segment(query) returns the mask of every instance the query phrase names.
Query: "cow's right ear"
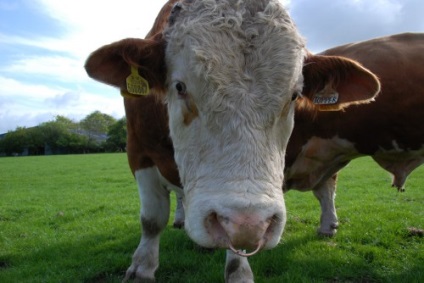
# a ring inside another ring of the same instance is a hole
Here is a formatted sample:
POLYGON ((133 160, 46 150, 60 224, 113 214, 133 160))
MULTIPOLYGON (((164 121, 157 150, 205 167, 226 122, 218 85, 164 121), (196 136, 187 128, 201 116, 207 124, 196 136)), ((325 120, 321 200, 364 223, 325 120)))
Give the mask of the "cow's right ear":
POLYGON ((160 33, 152 38, 144 39, 128 38, 102 47, 92 53, 86 61, 85 68, 88 75, 92 78, 101 82, 120 88, 123 93, 128 92, 127 85, 127 78, 132 74, 138 71, 138 75, 147 82, 149 87, 161 90, 165 88, 166 69, 165 64, 165 41, 160 33))

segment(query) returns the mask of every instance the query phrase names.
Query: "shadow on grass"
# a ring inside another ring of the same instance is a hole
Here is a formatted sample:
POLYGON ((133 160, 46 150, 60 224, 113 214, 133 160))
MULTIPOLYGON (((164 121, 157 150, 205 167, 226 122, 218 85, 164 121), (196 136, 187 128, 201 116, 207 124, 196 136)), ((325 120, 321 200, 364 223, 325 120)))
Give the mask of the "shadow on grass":
POLYGON ((0 258, 0 270, 9 268, 11 266, 10 259, 6 257, 2 258, 0 258))
POLYGON ((133 235, 119 235, 113 236, 105 234, 88 234, 72 242, 57 242, 53 244, 43 243, 39 246, 27 251, 20 251, 20 254, 9 255, 0 259, 3 264, 0 267, 0 281, 3 282, 22 282, 119 282, 121 281, 132 254, 134 246, 138 245, 138 238, 136 233, 133 235))
MULTIPOLYGON (((418 282, 424 278, 422 267, 422 257, 414 261, 408 261, 407 265, 397 273, 385 274, 384 267, 379 268, 357 254, 350 252, 348 247, 341 247, 337 239, 319 238, 312 231, 300 237, 288 235, 284 238, 283 243, 272 250, 264 251, 249 259, 257 282, 366 282, 418 282)), ((89 283, 112 282, 121 282, 131 261, 131 257, 139 241, 139 232, 127 230, 113 235, 107 233, 101 234, 86 234, 74 242, 58 243, 39 247, 20 256, 3 256, 0 260, 0 282, 12 282, 18 278, 20 282, 85 282, 89 283)), ((221 250, 217 251, 201 248, 190 240, 184 231, 168 227, 162 236, 160 251, 160 266, 156 274, 158 282, 224 282, 223 276, 225 261, 225 251, 221 250)))
POLYGON ((383 266, 379 266, 378 263, 370 264, 369 258, 364 257, 360 254, 351 251, 335 238, 322 238, 317 236, 312 232, 304 236, 285 240, 279 246, 272 250, 263 252, 254 257, 250 260, 255 276, 257 283, 282 282, 423 282, 424 277, 422 265, 423 261, 422 256, 413 261, 410 260, 404 265, 402 270, 393 271, 383 266))

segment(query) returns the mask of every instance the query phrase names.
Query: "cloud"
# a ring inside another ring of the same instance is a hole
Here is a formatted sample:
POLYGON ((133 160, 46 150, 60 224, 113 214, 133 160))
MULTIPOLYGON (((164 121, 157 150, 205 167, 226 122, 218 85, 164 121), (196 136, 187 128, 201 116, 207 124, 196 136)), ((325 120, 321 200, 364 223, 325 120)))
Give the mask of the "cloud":
POLYGON ((68 47, 61 48, 77 56, 87 56, 89 52, 102 45, 127 37, 144 37, 150 29, 155 19, 158 12, 166 1, 149 1, 147 4, 145 1, 135 0, 105 1, 101 0, 75 1, 38 0, 45 14, 64 26, 66 31, 65 36, 68 47))
POLYGON ((297 0, 290 3, 290 12, 301 32, 306 37, 308 44, 308 48, 315 52, 339 45, 355 41, 365 40, 386 35, 409 31, 424 31, 424 23, 418 15, 418 11, 424 11, 424 1, 418 0, 377 0, 373 1, 361 0, 347 0, 343 1, 325 0, 318 1, 314 0, 297 0))
POLYGON ((66 92, 66 93, 55 95, 54 97, 48 98, 44 101, 49 105, 55 107, 77 106, 81 98, 80 94, 76 92, 66 92))
POLYGON ((90 113, 99 110, 120 119, 124 115, 124 111, 122 99, 117 91, 107 86, 100 85, 94 88, 94 92, 88 91, 84 88, 78 89, 50 86, 43 84, 32 84, 5 77, 0 76, 0 133, 6 132, 14 129, 18 126, 30 127, 52 119, 58 115, 63 115, 74 120, 79 121, 90 113))
MULTIPOLYGON (((98 110, 118 118, 124 115, 123 103, 118 91, 109 86, 105 86, 88 78, 83 67, 86 57, 94 50, 102 45, 127 37, 143 37, 150 29, 158 11, 166 1, 156 1, 149 3, 147 7, 145 2, 137 0, 105 1, 92 0, 82 1, 71 1, 40 0, 36 1, 10 2, 1 2, 0 9, 11 11, 21 8, 24 3, 31 6, 25 10, 44 14, 44 21, 61 31, 53 36, 47 29, 42 33, 26 34, 16 33, 0 33, 0 48, 5 51, 0 57, 0 133, 14 129, 18 126, 33 126, 45 121, 53 119, 57 115, 64 115, 75 120, 80 120, 93 111, 98 110)), ((28 17, 27 25, 31 26, 31 17, 28 17)))
POLYGON ((36 100, 40 99, 43 100, 56 94, 63 91, 63 88, 55 87, 50 87, 43 84, 31 84, 19 81, 8 77, 0 76, 0 98, 4 101, 7 99, 22 102, 26 100, 36 100))
MULTIPOLYGON (((150 29, 158 12, 166 1, 125 0, 115 1, 94 0, 78 1, 64 0, 4 1, 0 0, 0 10, 9 11, 11 16, 14 11, 21 11, 23 5, 29 5, 25 11, 38 12, 36 20, 41 20, 48 26, 35 32, 13 32, 2 29, 0 36, 0 133, 21 126, 33 126, 44 121, 53 119, 55 115, 63 115, 78 121, 97 109, 118 118, 123 116, 124 110, 118 91, 88 78, 83 68, 84 62, 90 52, 105 44, 127 37, 143 37, 150 29), (54 32, 47 28, 54 28, 54 32)), ((346 0, 342 1, 328 0, 280 0, 284 5, 289 7, 291 15, 308 42, 308 48, 314 52, 345 43, 406 31, 424 31, 424 22, 421 15, 424 10, 424 0, 346 0)), ((30 18, 23 17, 26 21, 19 26, 30 27, 33 23, 30 18)), ((14 27, 13 23, 7 23, 8 27, 14 27)))
POLYGON ((83 68, 84 61, 70 57, 56 55, 46 56, 40 56, 32 55, 30 56, 24 56, 14 61, 9 65, 0 69, 4 74, 15 75, 20 75, 24 74, 48 80, 57 80, 61 82, 68 82, 71 80, 75 83, 89 80, 83 68))

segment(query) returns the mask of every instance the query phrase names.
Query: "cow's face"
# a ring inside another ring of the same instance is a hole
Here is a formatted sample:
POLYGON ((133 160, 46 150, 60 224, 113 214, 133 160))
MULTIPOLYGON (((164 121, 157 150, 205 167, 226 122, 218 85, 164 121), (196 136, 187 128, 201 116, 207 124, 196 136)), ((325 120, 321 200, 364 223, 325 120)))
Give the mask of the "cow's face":
POLYGON ((191 238, 202 246, 256 250, 273 247, 278 243, 286 220, 282 190, 285 149, 293 127, 294 105, 297 94, 303 90, 305 98, 321 103, 322 108, 334 109, 350 104, 358 93, 362 101, 370 100, 378 89, 378 82, 374 76, 354 62, 338 58, 327 59, 306 54, 303 43, 288 15, 276 0, 186 0, 179 3, 171 10, 169 5, 163 9, 156 22, 155 27, 161 27, 160 23, 168 22, 166 29, 152 30, 150 39, 127 39, 103 47, 92 53, 86 62, 86 70, 91 77, 120 88, 122 93, 143 93, 146 88, 129 84, 127 78, 132 66, 134 76, 142 76, 134 82, 144 86, 148 83, 153 93, 164 93, 169 112, 169 126, 175 150, 175 157, 185 191, 186 228, 191 238), (307 66, 302 70, 306 56, 307 66))
POLYGON ((274 246, 279 240, 285 221, 285 211, 282 190, 285 148, 293 126, 294 98, 302 89, 303 43, 286 13, 277 2, 263 3, 268 1, 242 1, 238 4, 229 4, 224 1, 199 1, 189 4, 179 4, 174 7, 171 23, 165 34, 167 44, 166 55, 168 90, 167 98, 171 132, 176 158, 185 192, 186 228, 190 236, 202 245, 227 247, 229 243, 239 247, 248 248, 256 247, 261 240, 266 247, 274 246))

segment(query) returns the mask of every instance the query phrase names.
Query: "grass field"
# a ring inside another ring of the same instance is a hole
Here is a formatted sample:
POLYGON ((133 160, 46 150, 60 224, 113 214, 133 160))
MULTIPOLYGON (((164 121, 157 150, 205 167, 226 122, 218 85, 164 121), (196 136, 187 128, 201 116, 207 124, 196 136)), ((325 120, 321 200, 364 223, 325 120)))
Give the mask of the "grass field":
MULTIPOLYGON (((136 186, 128 167, 125 154, 88 155, 0 158, 0 282, 120 282, 131 260, 131 256, 139 241, 139 204, 136 186)), ((338 234, 333 238, 319 238, 315 232, 319 222, 320 208, 312 193, 289 192, 286 196, 288 219, 282 242, 277 248, 255 255, 250 261, 257 282, 424 282, 424 238, 408 234, 408 227, 424 229, 424 166, 415 171, 408 180, 405 193, 399 193, 391 187, 390 176, 368 158, 361 158, 350 164, 340 175, 337 203, 340 226, 338 234)), ((170 227, 163 233, 161 245, 160 267, 157 273, 157 282, 223 282, 225 251, 208 251, 198 247, 181 231, 170 227)))

